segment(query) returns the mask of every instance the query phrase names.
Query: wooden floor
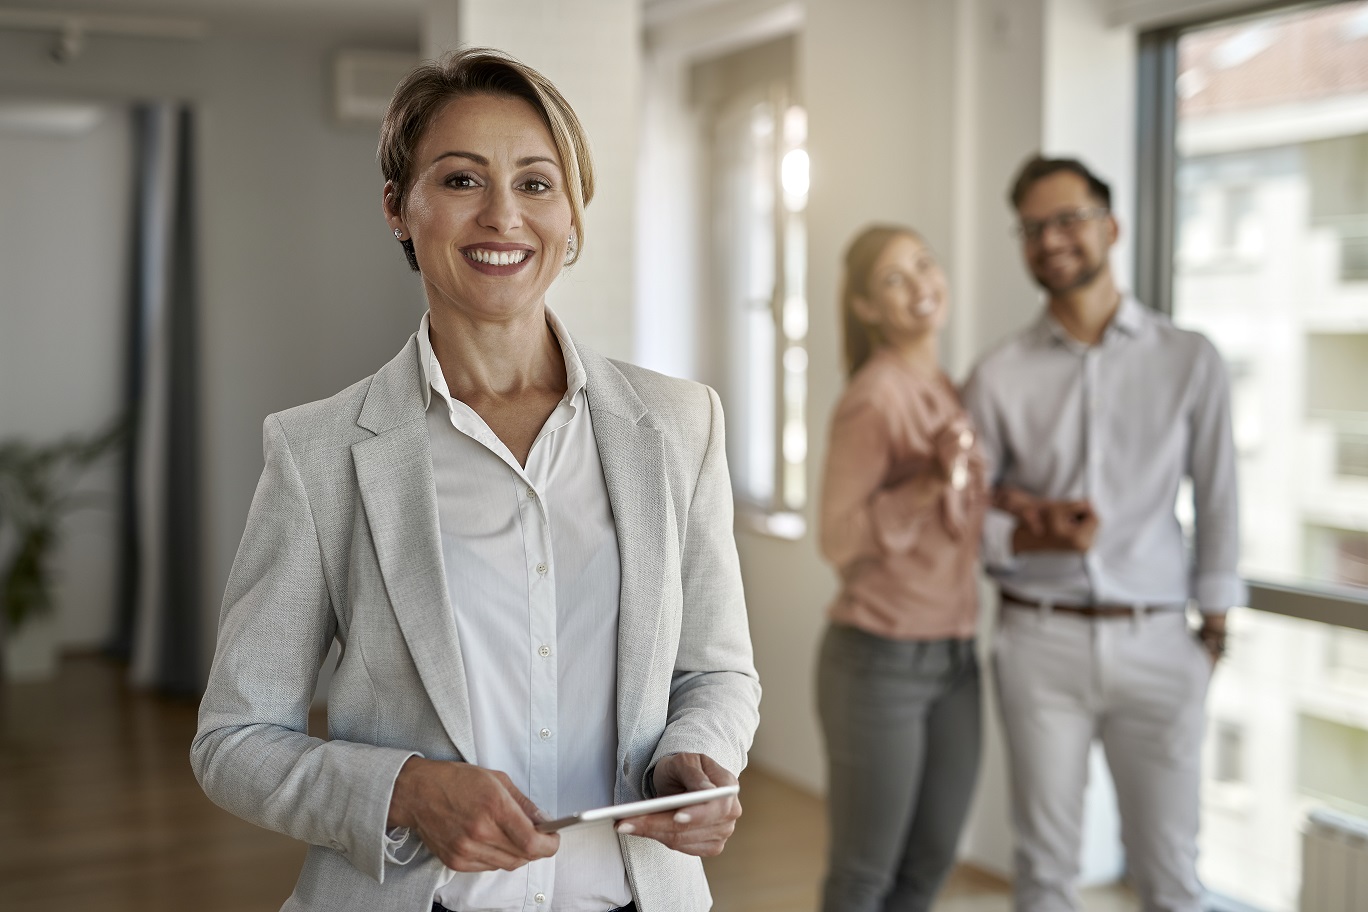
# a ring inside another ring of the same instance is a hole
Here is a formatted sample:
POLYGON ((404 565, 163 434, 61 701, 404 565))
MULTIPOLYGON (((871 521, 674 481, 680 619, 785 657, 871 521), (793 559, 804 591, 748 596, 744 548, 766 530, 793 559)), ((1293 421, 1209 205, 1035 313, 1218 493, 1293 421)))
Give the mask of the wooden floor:
MULTIPOLYGON (((105 912, 266 912, 278 909, 292 887, 304 850, 301 844, 242 822, 212 805, 199 790, 188 766, 188 746, 195 727, 195 705, 129 692, 118 667, 95 657, 67 659, 56 682, 0 686, 0 907, 7 912, 92 908, 105 912)), ((707 863, 718 912, 802 912, 815 909, 825 841, 822 802, 754 769, 743 776, 744 816, 724 855, 707 863)), ((955 872, 937 909, 1007 909, 1005 884, 987 875, 966 869, 955 872)))

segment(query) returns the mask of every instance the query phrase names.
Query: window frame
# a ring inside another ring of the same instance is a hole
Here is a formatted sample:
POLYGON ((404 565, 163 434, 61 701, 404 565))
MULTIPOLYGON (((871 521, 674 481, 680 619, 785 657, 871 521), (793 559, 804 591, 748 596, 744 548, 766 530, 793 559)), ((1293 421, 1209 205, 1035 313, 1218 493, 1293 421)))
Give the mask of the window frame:
MULTIPOLYGON (((1313 2, 1288 2, 1259 4, 1239 13, 1198 18, 1141 32, 1138 37, 1136 116, 1136 240, 1134 254, 1135 289, 1139 299, 1163 314, 1173 315, 1173 295, 1176 191, 1177 44, 1184 31, 1217 23, 1230 23, 1276 11, 1332 6, 1336 0, 1313 2)), ((1329 584, 1294 584, 1266 580, 1248 576, 1249 609, 1336 626, 1368 631, 1368 592, 1329 584)))

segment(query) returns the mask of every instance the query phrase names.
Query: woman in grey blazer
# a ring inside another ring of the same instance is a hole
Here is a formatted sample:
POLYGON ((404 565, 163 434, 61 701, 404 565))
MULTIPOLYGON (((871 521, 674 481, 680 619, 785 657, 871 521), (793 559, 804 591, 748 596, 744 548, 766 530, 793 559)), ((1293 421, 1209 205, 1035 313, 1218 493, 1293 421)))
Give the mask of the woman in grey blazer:
POLYGON ((536 831, 537 820, 594 806, 736 782, 757 724, 759 700, 734 539, 720 404, 708 388, 611 361, 579 346, 544 302, 546 289, 583 248, 583 211, 595 187, 587 142, 574 112, 544 76, 497 52, 474 48, 414 71, 397 89, 380 134, 385 217, 421 280, 430 306, 414 338, 379 372, 328 399, 269 416, 265 424, 265 466, 224 598, 217 649, 190 756, 197 778, 213 801, 248 820, 311 844, 288 909, 495 912, 509 910, 699 912, 712 904, 699 858, 721 851, 741 811, 734 797, 558 836, 536 831), (307 734, 308 709, 321 664, 334 638, 342 652, 328 692, 328 740, 307 734))

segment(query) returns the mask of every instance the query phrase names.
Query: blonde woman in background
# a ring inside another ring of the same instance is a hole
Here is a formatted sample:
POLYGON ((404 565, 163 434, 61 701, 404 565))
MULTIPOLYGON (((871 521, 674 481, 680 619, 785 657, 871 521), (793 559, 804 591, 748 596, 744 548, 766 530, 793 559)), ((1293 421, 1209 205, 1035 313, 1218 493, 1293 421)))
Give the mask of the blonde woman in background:
POLYGON ((831 425, 821 505, 821 549, 841 577, 840 592, 828 611, 830 622, 819 653, 818 700, 829 765, 830 850, 823 904, 825 912, 906 912, 928 909, 951 866, 976 779, 980 752, 980 680, 974 645, 977 614, 976 567, 986 493, 982 460, 955 387, 939 366, 937 337, 948 310, 947 279, 929 247, 917 233, 902 226, 872 226, 858 234, 846 252, 842 306, 849 384, 838 404, 831 425))

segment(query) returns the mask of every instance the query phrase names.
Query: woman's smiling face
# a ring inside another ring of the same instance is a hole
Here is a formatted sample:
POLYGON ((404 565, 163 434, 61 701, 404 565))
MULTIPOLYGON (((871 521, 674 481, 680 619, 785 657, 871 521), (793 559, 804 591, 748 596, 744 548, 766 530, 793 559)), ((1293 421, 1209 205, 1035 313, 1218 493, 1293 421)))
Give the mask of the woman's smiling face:
POLYGON ((940 329, 947 317, 948 295, 946 278, 934 255, 919 237, 904 234, 893 238, 879 256, 869 274, 867 293, 855 299, 856 315, 867 324, 878 328, 885 341, 896 346, 905 345, 940 329))
POLYGON ((412 240, 431 309, 453 309, 475 320, 500 322, 543 304, 545 294, 564 264, 572 228, 572 212, 559 157, 549 129, 533 106, 519 97, 477 93, 452 99, 433 119, 415 149, 413 179, 397 212, 393 204, 393 185, 385 185, 385 212, 390 225, 412 240))

